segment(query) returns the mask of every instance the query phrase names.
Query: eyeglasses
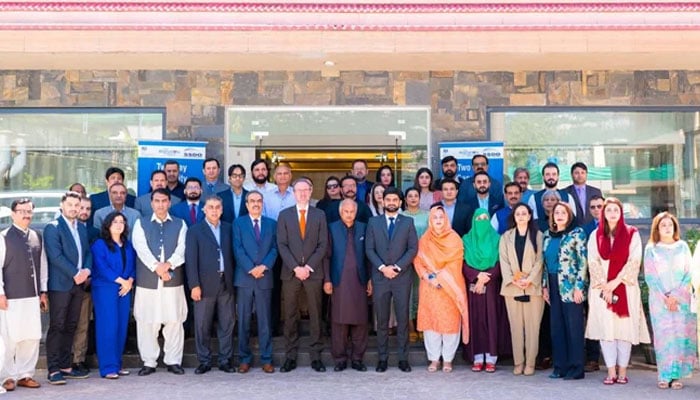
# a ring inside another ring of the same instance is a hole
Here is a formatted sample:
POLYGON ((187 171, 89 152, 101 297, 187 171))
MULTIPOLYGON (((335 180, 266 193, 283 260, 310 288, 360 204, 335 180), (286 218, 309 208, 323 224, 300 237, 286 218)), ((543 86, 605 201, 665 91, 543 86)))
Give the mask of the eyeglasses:
POLYGON ((337 184, 328 184, 326 185, 326 189, 337 189, 339 186, 339 184, 335 183, 337 184))
POLYGON ((472 166, 479 167, 484 167, 488 165, 486 162, 477 162, 472 164, 474 165, 472 166))
POLYGON ((230 178, 234 178, 241 179, 245 178, 245 174, 236 174, 234 173, 230 175, 230 178))
POLYGON ((603 207, 603 205, 590 205, 590 209, 602 209, 603 207))
POLYGON ((32 210, 17 209, 13 211, 19 214, 27 215, 31 215, 35 212, 32 210))

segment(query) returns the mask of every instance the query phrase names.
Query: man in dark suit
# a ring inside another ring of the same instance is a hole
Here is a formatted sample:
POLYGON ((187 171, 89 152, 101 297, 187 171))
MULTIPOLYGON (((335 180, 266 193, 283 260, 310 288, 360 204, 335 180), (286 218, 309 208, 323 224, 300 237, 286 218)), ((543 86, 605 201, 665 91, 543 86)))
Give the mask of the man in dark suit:
POLYGON ((322 287, 324 275, 323 264, 328 242, 327 224, 324 212, 309 205, 310 198, 313 188, 311 181, 307 178, 299 178, 292 185, 297 206, 286 208, 279 213, 277 225, 277 238, 278 250, 283 262, 281 275, 285 314, 284 323, 284 333, 286 348, 286 360, 279 372, 288 372, 296 368, 296 361, 299 344, 298 326, 299 312, 298 296, 302 290, 306 293, 308 303, 310 322, 310 333, 312 368, 318 372, 325 372, 325 367, 321 360, 323 345, 321 334, 321 309, 322 287))
POLYGON ((235 219, 248 213, 245 202, 246 194, 249 192, 243 188, 243 182, 245 181, 246 171, 242 165, 238 164, 232 164, 228 169, 230 190, 225 190, 216 194, 222 199, 223 205, 223 213, 221 219, 232 224, 235 219))
POLYGON ((186 275, 190 289, 190 296, 194 303, 195 342, 197 354, 200 364, 195 370, 195 374, 203 374, 211 370, 211 330, 215 316, 217 321, 217 334, 219 350, 218 359, 219 370, 229 373, 236 372, 230 361, 233 356, 234 301, 233 280, 233 245, 231 224, 221 220, 222 202, 218 196, 210 196, 205 200, 204 209, 205 219, 189 228, 186 235, 185 259, 186 275))
POLYGON ((489 163, 488 157, 482 154, 477 154, 472 157, 471 164, 473 175, 470 177, 462 181, 459 185, 458 202, 470 202, 477 194, 475 183, 476 174, 482 172, 486 173, 489 178, 490 184, 488 192, 494 203, 499 205, 499 209, 503 207, 505 202, 503 195, 503 186, 501 182, 502 177, 495 177, 489 174, 488 175, 489 163))
POLYGON ((44 230, 44 245, 47 256, 49 276, 48 283, 50 310, 50 323, 46 341, 48 372, 49 383, 56 385, 66 384, 65 378, 85 378, 89 375, 81 370, 71 369, 71 354, 73 341, 80 314, 85 282, 91 274, 92 258, 85 226, 77 221, 80 206, 81 196, 75 192, 67 192, 61 199, 61 216, 47 225, 44 230))
POLYGON ((461 237, 469 231, 471 227, 471 221, 474 210, 466 204, 459 203, 457 200, 458 187, 457 182, 449 178, 444 178, 441 183, 441 188, 442 198, 441 203, 449 218, 453 230, 461 237))
POLYGON ((402 372, 410 372, 411 368, 408 361, 408 326, 410 295, 414 274, 412 262, 416 255, 418 246, 417 234, 411 217, 399 214, 401 203, 401 194, 398 189, 391 187, 386 189, 383 195, 384 203, 384 214, 371 218, 368 222, 365 241, 366 255, 369 260, 372 273, 372 284, 375 310, 377 319, 377 340, 379 359, 376 372, 385 372, 387 368, 388 352, 388 326, 392 298, 397 321, 397 333, 399 368, 402 372))
MULTIPOLYGON (((370 209, 365 202, 357 201, 357 190, 358 188, 356 179, 352 176, 346 176, 340 179, 341 194, 344 199, 350 199, 356 202, 357 204, 356 220, 365 224, 367 223, 372 214, 370 209)), ((326 216, 328 225, 341 219, 340 212, 340 207, 341 201, 337 200, 330 203, 330 204, 326 209, 326 216)))
POLYGON ((271 323, 272 314, 271 305, 273 282, 273 275, 272 271, 277 257, 276 228, 276 223, 273 219, 262 216, 263 202, 263 194, 256 190, 247 193, 246 200, 247 216, 235 219, 233 225, 234 232, 233 236, 234 254, 236 262, 234 278, 234 284, 237 290, 238 332, 240 364, 238 370, 241 374, 249 371, 252 361, 252 355, 249 344, 250 326, 254 306, 257 318, 258 337, 262 370, 266 373, 273 373, 271 323))
MULTIPOLYGON (((492 184, 490 176, 485 172, 481 171, 476 173, 472 178, 470 182, 473 186, 475 193, 474 195, 466 199, 466 203, 472 211, 482 207, 487 210, 489 214, 489 217, 493 216, 499 209, 503 208, 502 200, 504 196, 494 197, 490 192, 492 184)), ((465 185, 468 183, 465 180, 465 185)))
POLYGON ((458 173, 459 166, 458 165, 458 161, 453 155, 448 155, 441 159, 442 179, 436 179, 434 183, 434 190, 438 191, 441 190, 441 186, 442 180, 447 179, 451 179, 456 183, 458 188, 463 181, 460 177, 458 173))
MULTIPOLYGON (((121 168, 115 167, 109 167, 105 173, 105 183, 106 191, 101 192, 90 195, 92 202, 92 213, 88 225, 93 225, 93 219, 96 211, 111 204, 108 191, 111 186, 116 183, 123 183, 125 178, 125 173, 121 168)), ((132 194, 127 194, 125 203, 127 207, 134 207, 136 198, 132 194)))
POLYGON ((369 194, 374 183, 366 179, 369 171, 367 162, 362 159, 358 159, 353 161, 350 175, 356 179, 356 200, 362 203, 367 204, 369 201, 369 194))
POLYGON ((189 177, 185 183, 185 200, 170 208, 170 214, 185 221, 188 228, 193 225, 204 220, 203 203, 200 201, 202 196, 202 185, 200 179, 193 177, 189 177))
POLYGON ((573 199, 576 207, 575 213, 576 217, 575 220, 577 225, 582 227, 589 223, 594 218, 588 207, 591 200, 594 196, 598 197, 602 197, 602 193, 600 189, 587 184, 587 175, 588 169, 585 163, 581 162, 575 162, 571 168, 571 175, 573 180, 573 184, 568 186, 564 189, 573 199))
POLYGON ((358 205, 354 200, 346 199, 340 203, 340 221, 329 224, 330 243, 328 252, 330 255, 329 270, 326 274, 324 290, 331 298, 331 352, 336 363, 334 371, 341 371, 347 368, 348 349, 351 354, 351 367, 355 370, 363 372, 367 370, 362 360, 367 347, 368 335, 368 310, 366 304, 366 297, 371 295, 372 289, 365 259, 365 251, 364 247, 366 224, 355 220, 358 205), (352 338, 349 346, 348 336, 352 338))

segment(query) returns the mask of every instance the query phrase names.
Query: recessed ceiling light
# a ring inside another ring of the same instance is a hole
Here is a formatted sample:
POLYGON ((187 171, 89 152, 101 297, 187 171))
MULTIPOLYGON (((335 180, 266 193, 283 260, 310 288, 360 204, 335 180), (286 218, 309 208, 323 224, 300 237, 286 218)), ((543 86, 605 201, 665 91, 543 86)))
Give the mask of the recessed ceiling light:
POLYGON ((330 60, 328 60, 324 62, 324 66, 329 67, 331 67, 335 66, 335 62, 330 60))

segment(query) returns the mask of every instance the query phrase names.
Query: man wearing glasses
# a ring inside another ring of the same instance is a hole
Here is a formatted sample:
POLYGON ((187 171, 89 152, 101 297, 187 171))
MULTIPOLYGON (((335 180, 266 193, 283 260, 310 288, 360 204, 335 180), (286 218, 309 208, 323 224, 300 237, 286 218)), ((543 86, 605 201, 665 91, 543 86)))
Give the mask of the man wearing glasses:
POLYGON ((220 220, 231 223, 237 218, 249 214, 245 204, 245 200, 248 190, 244 189, 243 185, 246 175, 246 170, 241 164, 232 164, 228 169, 229 183, 230 189, 218 193, 217 196, 221 198, 223 203, 223 213, 220 220))
MULTIPOLYGON (((477 193, 475 186, 473 182, 473 177, 480 172, 484 172, 488 174, 489 162, 488 157, 482 154, 477 154, 472 157, 471 165, 472 169, 472 177, 467 178, 463 182, 459 184, 459 191, 457 199, 459 203, 465 204, 476 201, 477 193)), ((488 191, 489 197, 497 209, 504 208, 503 187, 501 181, 502 180, 489 174, 490 182, 490 186, 488 191)))
POLYGON ((30 228, 34 206, 29 198, 13 200, 11 205, 13 225, 0 232, 0 320, 2 343, 2 354, 0 358, 3 374, 0 378, 3 382, 0 392, 11 391, 17 386, 37 389, 41 385, 33 379, 39 355, 40 341, 42 333, 40 311, 47 308, 47 293, 48 273, 47 260, 40 234, 30 228))

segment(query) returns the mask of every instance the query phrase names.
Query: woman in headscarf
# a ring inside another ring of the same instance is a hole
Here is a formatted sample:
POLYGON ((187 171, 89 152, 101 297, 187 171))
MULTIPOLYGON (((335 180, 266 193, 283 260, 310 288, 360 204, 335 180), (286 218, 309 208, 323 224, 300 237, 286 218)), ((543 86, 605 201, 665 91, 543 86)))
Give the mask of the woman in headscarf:
POLYGON ((469 345, 464 347, 464 356, 467 361, 473 361, 472 371, 477 372, 484 370, 490 373, 495 372, 498 354, 503 348, 503 336, 509 332, 504 302, 500 295, 501 279, 501 272, 499 264, 499 236, 490 223, 489 215, 487 210, 480 208, 474 212, 471 230, 463 236, 464 256, 463 272, 468 290, 471 337, 469 345))
POLYGON ((428 229, 419 241, 418 253, 414 261, 415 271, 420 278, 417 329, 424 332, 424 341, 428 358, 431 361, 427 371, 436 372, 440 365, 440 356, 443 360, 443 371, 451 372, 453 359, 461 338, 463 343, 469 343, 469 318, 465 283, 461 273, 463 251, 460 238, 451 228, 447 214, 441 204, 431 208, 428 229))
POLYGON ((588 258, 590 281, 588 324, 586 330, 586 338, 600 341, 601 348, 608 372, 603 382, 607 385, 616 384, 624 384, 628 383, 627 370, 633 344, 649 343, 650 339, 641 301, 641 293, 638 282, 642 253, 642 246, 640 236, 636 228, 625 224, 622 204, 618 199, 610 197, 605 200, 599 227, 592 232, 588 244, 588 258))
POLYGON ((586 241, 587 235, 583 229, 575 226, 573 212, 568 204, 560 201, 554 206, 550 216, 549 229, 545 232, 543 241, 544 257, 543 297, 550 305, 550 325, 553 360, 553 372, 548 376, 553 379, 562 378, 568 380, 584 379, 584 348, 585 350, 584 329, 584 301, 588 284, 587 277, 586 241))

